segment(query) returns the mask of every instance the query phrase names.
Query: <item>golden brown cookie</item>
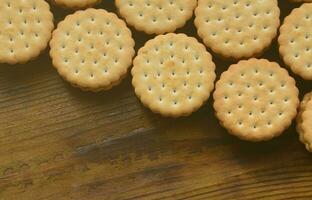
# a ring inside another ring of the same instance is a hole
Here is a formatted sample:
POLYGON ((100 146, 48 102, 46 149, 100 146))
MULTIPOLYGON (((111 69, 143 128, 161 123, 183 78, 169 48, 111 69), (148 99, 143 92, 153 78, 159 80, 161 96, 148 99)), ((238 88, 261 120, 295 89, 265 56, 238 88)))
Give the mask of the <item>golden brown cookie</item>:
POLYGON ((299 134, 300 140, 303 144, 305 144, 307 150, 311 152, 312 152, 312 92, 311 92, 307 94, 306 94, 303 100, 300 105, 299 113, 297 119, 297 130, 299 134))
POLYGON ((278 40, 280 47, 279 49, 281 56, 288 67, 296 74, 307 80, 312 80, 312 4, 304 4, 299 8, 297 8, 292 11, 290 15, 286 17, 283 24, 280 29, 280 35, 278 40))
POLYGON ((194 10, 197 4, 196 0, 138 0, 114 0, 121 16, 126 20, 128 24, 135 27, 138 30, 143 31, 149 34, 160 34, 168 32, 172 32, 181 27, 185 24, 187 20, 191 18, 194 10))
POLYGON ((289 127, 293 119, 297 113, 297 108, 299 104, 298 94, 299 92, 296 86, 295 80, 289 76, 288 72, 276 63, 263 59, 251 59, 241 61, 237 64, 231 65, 227 71, 222 74, 220 80, 217 82, 214 94, 214 107, 217 117, 222 125, 232 134, 244 140, 255 141, 262 141, 271 139, 280 135, 285 129, 289 127))
POLYGON ((54 66, 62 77, 73 85, 85 90, 97 91, 102 90, 106 90, 119 83, 126 74, 129 67, 132 63, 132 58, 134 55, 134 40, 132 39, 131 32, 127 27, 125 23, 114 14, 101 9, 94 9, 90 8, 84 11, 78 11, 73 14, 66 17, 65 20, 59 23, 57 29, 53 32, 53 36, 50 44, 51 48, 50 53, 54 66))
POLYGON ((144 105, 151 109, 153 112, 158 113, 164 116, 177 117, 189 115, 201 107, 205 101, 209 98, 210 94, 214 87, 215 73, 215 65, 210 54, 206 51, 205 47, 194 38, 186 36, 185 34, 179 34, 169 33, 171 34, 161 35, 147 42, 139 51, 137 56, 134 60, 134 66, 132 70, 133 79, 132 82, 136 93, 144 105))
POLYGON ((53 22, 53 16, 50 10, 49 4, 43 0, 0 0, 0 63, 10 63, 8 64, 24 63, 35 58, 46 48, 51 36, 51 33, 54 27, 53 22))
POLYGON ((217 0, 198 0, 198 6, 195 11, 195 24, 198 30, 198 34, 203 40, 206 45, 216 53, 226 58, 232 58, 237 59, 254 57, 262 53, 264 49, 268 48, 277 34, 278 28, 280 24, 280 9, 279 11, 277 0, 255 0, 251 1, 241 0, 227 0, 223 1, 217 0))

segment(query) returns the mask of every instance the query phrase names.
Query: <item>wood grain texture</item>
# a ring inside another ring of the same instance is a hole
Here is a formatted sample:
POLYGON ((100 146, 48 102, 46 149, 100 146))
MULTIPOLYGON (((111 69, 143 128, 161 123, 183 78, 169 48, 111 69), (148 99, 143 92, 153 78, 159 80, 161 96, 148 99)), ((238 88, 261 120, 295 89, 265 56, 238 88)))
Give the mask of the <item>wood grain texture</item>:
MULTIPOLYGON (((61 79, 52 65, 46 51, 40 58, 25 65, 0 65, 0 200, 74 200, 165 199, 297 199, 312 199, 312 157, 299 141, 294 125, 280 137, 268 142, 255 144, 241 141, 227 134, 225 130, 219 126, 213 112, 211 100, 200 110, 188 118, 174 119, 161 118, 143 107, 133 92, 130 75, 118 86, 108 92, 95 93, 84 92, 72 87, 61 79)), ((302 95, 311 89, 311 82, 304 81, 292 74, 296 79, 302 95)), ((145 41, 153 37, 134 31, 137 49, 143 45, 145 41)), ((276 41, 274 46, 262 56, 279 62, 276 41)), ((283 17, 300 4, 291 4, 280 0, 283 17)), ((232 62, 224 62, 214 56, 219 76, 232 62)), ((196 36, 192 18, 184 28, 177 31, 196 36)), ((53 11, 57 22, 70 12, 53 7, 53 11)), ((105 1, 99 6, 110 11, 116 11, 112 1, 105 1)))

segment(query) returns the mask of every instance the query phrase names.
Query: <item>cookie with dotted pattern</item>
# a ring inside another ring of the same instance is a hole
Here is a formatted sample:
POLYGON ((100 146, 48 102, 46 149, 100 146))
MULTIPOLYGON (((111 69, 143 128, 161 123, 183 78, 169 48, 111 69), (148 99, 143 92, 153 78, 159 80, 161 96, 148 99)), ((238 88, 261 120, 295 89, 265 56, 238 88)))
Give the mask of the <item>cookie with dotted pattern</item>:
POLYGON ((132 59, 134 55, 134 41, 131 32, 127 27, 124 21, 120 19, 114 14, 101 9, 96 9, 90 8, 83 11, 78 11, 73 14, 67 16, 63 21, 58 24, 57 28, 53 33, 50 43, 50 54, 54 66, 62 77, 73 85, 85 90, 97 91, 102 90, 106 90, 119 83, 121 79, 125 76, 129 67, 132 63, 132 59))
POLYGON ((201 107, 205 101, 209 98, 210 94, 214 87, 215 73, 215 65, 210 54, 206 50, 204 45, 198 42, 195 38, 186 36, 185 34, 178 34, 170 33, 165 35, 161 35, 149 41, 138 51, 138 55, 134 60, 132 71, 133 78, 132 83, 135 89, 135 92, 145 106, 149 108, 154 112, 164 116, 173 117, 187 116, 201 107))
POLYGON ((10 64, 23 63, 35 58, 46 48, 51 36, 51 33, 54 27, 53 22, 53 15, 50 11, 49 4, 43 0, 0 0, 0 63, 6 63, 10 64))
POLYGON ((128 24, 135 27, 138 31, 143 31, 149 34, 161 34, 169 32, 174 32, 178 28, 182 27, 186 22, 186 21, 192 17, 194 10, 197 4, 197 0, 114 0, 121 16, 126 20, 128 24))
POLYGON ((304 96, 304 98, 300 105, 299 113, 297 119, 297 130, 299 134, 300 141, 304 144, 305 144, 307 150, 311 152, 312 152, 312 91, 304 96))
POLYGON ((64 7, 72 9, 81 9, 94 6, 95 5, 101 2, 103 0, 50 0, 55 4, 64 7))
POLYGON ((214 107, 217 117, 222 125, 232 134, 244 140, 253 141, 263 141, 271 139, 280 135, 285 129, 289 127, 293 119, 297 113, 297 108, 299 104, 298 94, 299 92, 296 86, 295 80, 291 77, 285 69, 280 67, 277 63, 262 59, 252 59, 240 61, 238 64, 231 65, 227 71, 222 74, 220 79, 216 84, 216 88, 213 95, 214 101, 214 107))
POLYGON ((198 35, 202 38, 205 44, 216 53, 226 58, 237 59, 254 57, 262 53, 265 49, 269 47, 273 39, 276 37, 278 28, 280 24, 280 9, 279 11, 277 0, 255 0, 251 1, 241 0, 226 0, 222 1, 218 0, 198 0, 198 6, 195 10, 195 24, 197 28, 198 35))
POLYGON ((284 22, 280 29, 280 35, 278 41, 280 46, 279 48, 280 54, 284 61, 287 66, 296 74, 307 80, 312 80, 312 4, 305 3, 299 8, 294 9, 289 16, 286 17, 284 22))

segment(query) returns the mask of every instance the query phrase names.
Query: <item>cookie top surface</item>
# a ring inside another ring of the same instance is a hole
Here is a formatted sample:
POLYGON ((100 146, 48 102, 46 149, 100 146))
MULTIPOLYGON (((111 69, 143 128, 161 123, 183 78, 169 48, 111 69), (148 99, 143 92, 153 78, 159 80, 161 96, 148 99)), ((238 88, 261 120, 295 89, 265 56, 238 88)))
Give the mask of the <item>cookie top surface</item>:
POLYGON ((59 23, 57 28, 53 33, 52 39, 50 43, 51 48, 50 55, 54 65, 62 77, 78 87, 86 89, 91 89, 105 88, 118 81, 126 74, 128 69, 132 62, 132 58, 134 55, 134 41, 129 30, 124 22, 114 14, 101 9, 93 9, 91 8, 84 11, 78 11, 73 14, 66 17, 65 20, 59 23))
POLYGON ((299 75, 303 78, 308 80, 312 80, 312 17, 312 4, 304 4, 299 8, 294 9, 289 16, 285 18, 284 24, 280 27, 280 35, 278 40, 280 46, 279 50, 282 57, 287 66, 289 66, 293 72, 299 75))
POLYGON ((203 39, 204 43, 216 53, 224 57, 237 59, 242 58, 248 58, 259 54, 271 44, 273 38, 277 35, 277 31, 280 23, 279 17, 280 11, 276 0, 256 0, 252 1, 240 0, 227 0, 223 1, 217 0, 198 0, 198 6, 195 11, 195 24, 197 28, 199 36, 203 39))
POLYGON ((144 104, 152 110, 165 116, 177 117, 188 115, 199 108, 209 97, 210 93, 214 89, 215 71, 215 65, 210 54, 206 51, 205 47, 194 38, 188 37, 184 34, 171 34, 161 35, 147 42, 144 47, 140 49, 137 56, 134 60, 134 66, 132 70, 133 79, 132 82, 136 93, 144 104))
POLYGON ((299 103, 298 92, 294 79, 289 76, 288 72, 276 63, 268 61, 264 59, 252 59, 241 61, 237 64, 231 65, 227 71, 222 74, 220 79, 216 85, 216 89, 214 93, 214 106, 217 116, 223 125, 233 134, 245 140, 256 141, 268 140, 282 133, 282 131, 290 125, 292 120, 297 115, 297 107, 299 103))
POLYGON ((10 63, 8 64, 22 63, 26 62, 38 56, 41 51, 45 49, 50 39, 53 28, 53 16, 50 10, 49 4, 43 0, 0 0, 0 49, 0 63, 10 63))
POLYGON ((197 0, 132 0, 115 0, 118 9, 121 15, 129 24, 133 26, 138 30, 143 31, 149 34, 154 34, 152 33, 160 34, 168 32, 172 32, 181 27, 185 24, 188 19, 190 19, 197 4, 197 0))
POLYGON ((101 1, 102 0, 51 0, 58 5, 60 5, 66 7, 75 9, 84 8, 94 5, 101 1))

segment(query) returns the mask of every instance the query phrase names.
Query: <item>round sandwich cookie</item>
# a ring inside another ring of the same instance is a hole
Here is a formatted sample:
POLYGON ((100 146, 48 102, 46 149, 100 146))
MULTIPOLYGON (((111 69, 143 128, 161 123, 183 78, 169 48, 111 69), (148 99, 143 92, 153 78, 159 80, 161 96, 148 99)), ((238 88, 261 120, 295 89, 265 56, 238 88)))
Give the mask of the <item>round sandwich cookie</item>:
POLYGON ((292 121, 296 116, 299 103, 298 94, 299 92, 296 86, 295 80, 291 77, 285 69, 280 67, 277 63, 262 59, 254 59, 240 61, 238 64, 231 65, 227 71, 222 74, 220 79, 216 84, 216 88, 213 96, 214 100, 214 107, 216 115, 222 125, 232 134, 242 139, 255 142, 268 140, 278 136, 289 127, 292 121))
POLYGON ((66 8, 75 9, 81 9, 91 7, 101 2, 103 0, 50 0, 55 4, 66 8))
POLYGON ((85 90, 97 91, 106 90, 119 83, 126 74, 129 67, 132 63, 132 59, 135 53, 134 48, 134 41, 132 38, 131 32, 127 27, 125 23, 114 14, 101 9, 96 9, 90 8, 83 11, 78 11, 71 15, 68 15, 63 21, 59 23, 57 28, 53 33, 50 43, 50 54, 54 66, 62 77, 73 85, 85 90))
POLYGON ((280 35, 278 39, 279 45, 279 49, 281 56, 288 67, 296 74, 307 80, 312 80, 312 4, 304 4, 299 8, 297 8, 292 11, 290 15, 286 17, 283 24, 280 29, 280 35))
POLYGON ((134 60, 132 71, 133 78, 132 83, 135 89, 135 92, 145 106, 149 108, 154 112, 169 117, 175 117, 186 116, 199 109, 208 98, 214 87, 214 81, 216 77, 215 70, 215 65, 210 54, 206 50, 204 45, 198 42, 195 38, 186 36, 185 34, 178 34, 170 33, 165 35, 161 35, 149 41, 138 51, 138 55, 134 60))
POLYGON ((303 100, 300 105, 299 113, 297 119, 297 130, 299 134, 300 140, 303 144, 305 144, 307 150, 311 152, 312 152, 312 92, 311 92, 307 94, 306 94, 303 100))
POLYGON ((0 0, 0 63, 6 63, 10 64, 23 63, 35 58, 46 48, 51 37, 51 33, 54 27, 53 20, 53 15, 50 11, 49 4, 43 0, 0 0))
POLYGON ((273 39, 276 37, 280 21, 279 17, 280 13, 277 0, 255 0, 251 1, 241 0, 228 0, 224 1, 216 0, 198 0, 198 6, 195 11, 195 24, 197 28, 198 34, 203 40, 206 45, 216 53, 226 58, 235 59, 248 58, 256 56, 262 53, 265 49, 269 47, 273 39))
POLYGON ((187 20, 191 18, 194 10, 197 4, 197 0, 138 0, 114 0, 121 16, 126 20, 128 24, 135 27, 138 31, 143 31, 149 34, 162 34, 168 32, 174 32, 178 28, 183 27, 187 20))

